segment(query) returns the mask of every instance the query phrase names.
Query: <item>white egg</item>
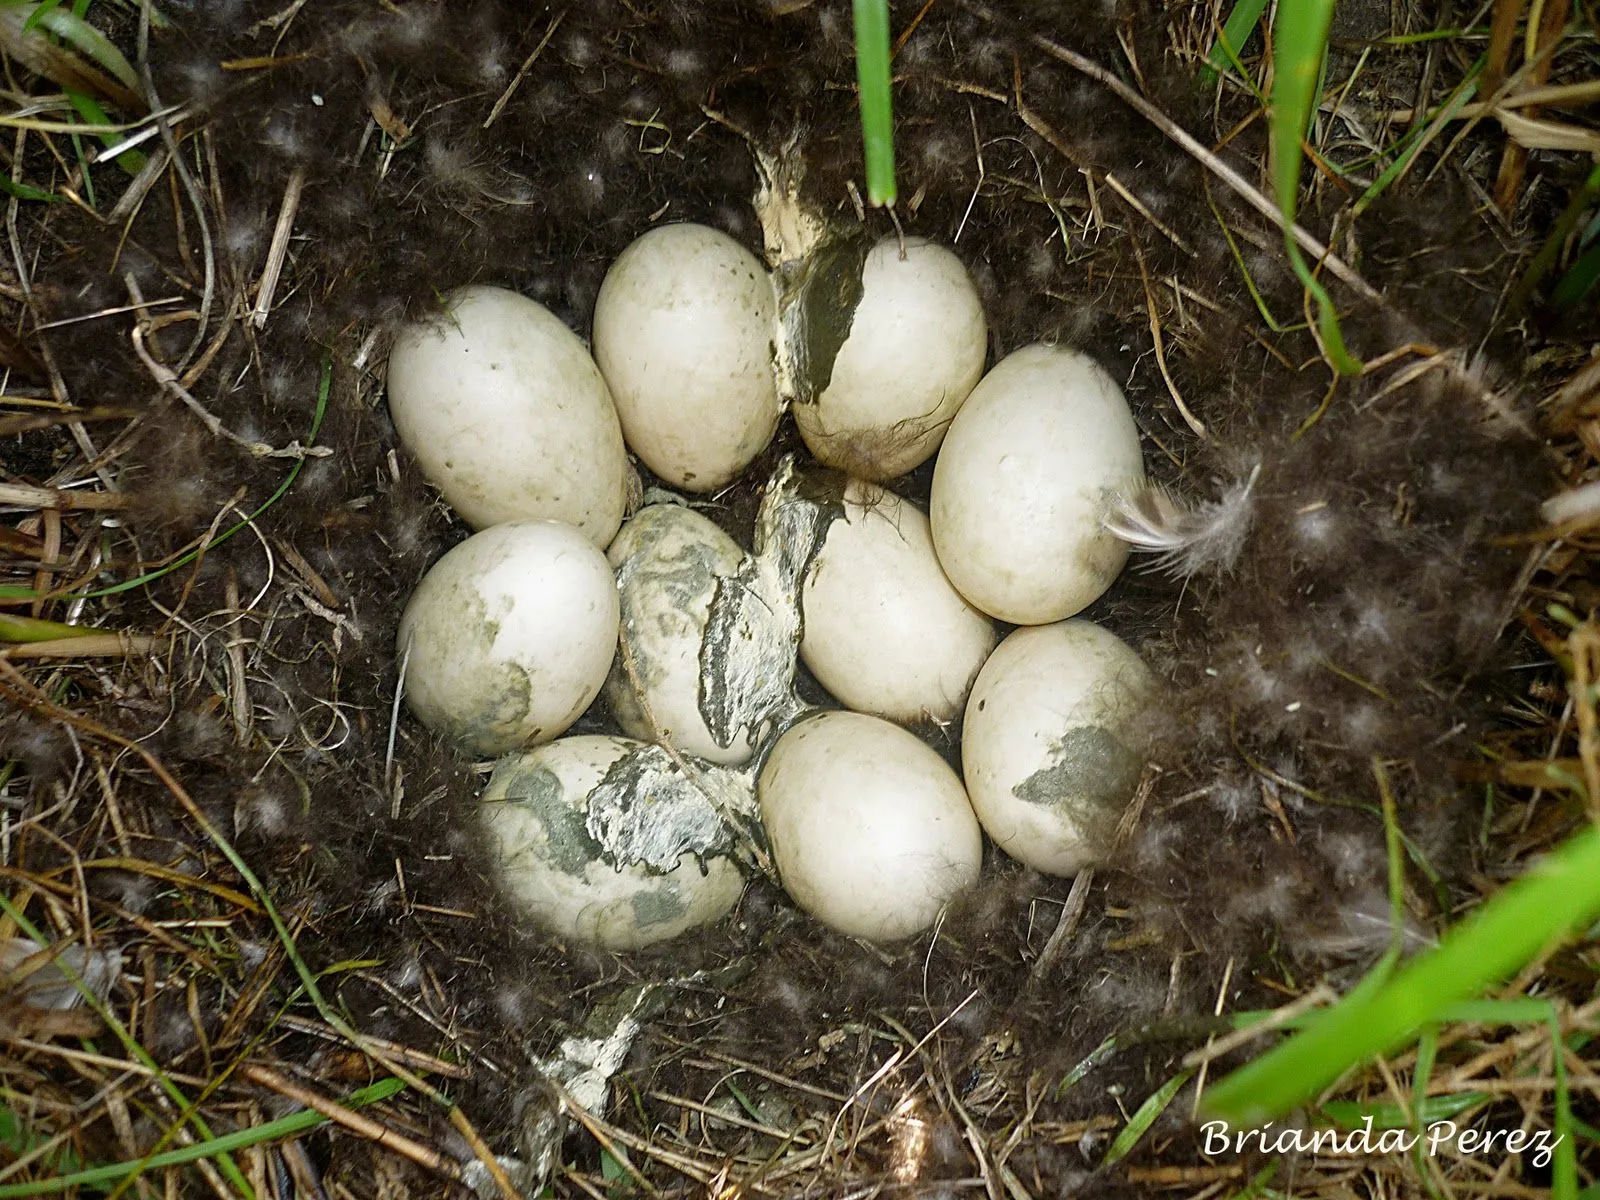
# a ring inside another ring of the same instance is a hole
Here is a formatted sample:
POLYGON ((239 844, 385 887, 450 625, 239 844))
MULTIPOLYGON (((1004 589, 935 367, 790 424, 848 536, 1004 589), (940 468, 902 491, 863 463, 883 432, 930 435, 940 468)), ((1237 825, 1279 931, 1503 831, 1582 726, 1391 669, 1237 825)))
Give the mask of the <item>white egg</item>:
MULTIPOLYGON (((736 836, 715 803, 659 747, 609 736, 572 736, 498 762, 479 807, 493 846, 505 892, 539 925, 558 936, 617 950, 638 949, 721 919, 740 898, 745 880, 732 854, 736 836)), ((699 773, 721 792, 752 808, 749 781, 708 765, 699 773)))
POLYGON ((703 674, 708 622, 720 589, 738 577, 745 556, 737 544, 710 520, 678 504, 660 503, 644 507, 624 524, 607 555, 618 574, 622 627, 633 669, 631 678, 621 654, 614 665, 604 693, 623 732, 649 742, 657 739, 657 728, 680 750, 717 763, 734 764, 746 761, 753 752, 748 729, 725 730, 729 744, 722 744, 709 725, 701 704, 706 684, 703 674))
POLYGON ((605 557, 572 525, 545 521, 501 524, 476 534, 447 552, 422 579, 401 618, 396 653, 403 666, 404 695, 411 710, 424 724, 480 754, 499 754, 559 737, 588 707, 606 679, 617 645, 619 610, 615 581, 605 557))
POLYGON ((603 378, 581 341, 554 315, 534 301, 505 289, 474 285, 450 292, 443 315, 407 325, 397 336, 388 365, 389 406, 400 439, 451 506, 475 529, 524 518, 559 520, 579 527, 596 546, 607 546, 622 520, 629 467, 617 415, 603 378))
POLYGON ((991 621, 961 598, 946 578, 935 556, 927 517, 911 503, 876 485, 851 480, 844 493, 841 514, 830 523, 806 578, 802 595, 803 631, 800 655, 821 684, 846 707, 898 721, 950 720, 959 713, 974 678, 998 639, 991 621))
POLYGON ((935 467, 930 504, 932 534, 939 561, 954 586, 975 606, 1002 620, 1021 625, 1049 624, 1080 611, 1108 588, 1126 561, 1128 546, 1103 528, 1102 521, 1118 497, 1138 493, 1144 480, 1138 430, 1122 392, 1106 372, 1084 354, 1062 347, 1035 345, 1018 350, 996 365, 975 389, 952 424, 935 467))
POLYGON ((627 444, 652 471, 672 487, 707 493, 731 481, 770 441, 781 413, 772 363, 777 296, 761 261, 724 233, 696 224, 673 224, 654 229, 634 241, 615 261, 601 286, 594 318, 594 354, 613 394, 627 444))
POLYGON ((1093 862, 1095 846, 1104 846, 1139 782, 1144 760, 1130 745, 1129 727, 1152 697, 1153 677, 1134 651, 1114 635, 1088 621, 1075 620, 1013 631, 996 649, 979 674, 968 701, 963 732, 963 768, 970 799, 986 832, 1002 850, 1033 868, 1051 874, 1070 875, 1093 862))
POLYGON ((759 777, 758 798, 773 858, 785 890, 800 907, 841 933, 878 941, 908 937, 932 925, 944 905, 978 879, 982 849, 981 833, 959 778, 940 756, 904 729, 876 717, 850 712, 823 712, 799 720, 775 744, 759 777))
POLYGON ((946 247, 914 237, 890 240, 877 243, 862 260, 853 243, 818 250, 786 296, 784 341, 788 386, 795 392, 794 417, 802 438, 819 461, 860 478, 887 481, 911 470, 936 452, 951 421, 982 374, 988 335, 981 301, 961 260, 946 247))

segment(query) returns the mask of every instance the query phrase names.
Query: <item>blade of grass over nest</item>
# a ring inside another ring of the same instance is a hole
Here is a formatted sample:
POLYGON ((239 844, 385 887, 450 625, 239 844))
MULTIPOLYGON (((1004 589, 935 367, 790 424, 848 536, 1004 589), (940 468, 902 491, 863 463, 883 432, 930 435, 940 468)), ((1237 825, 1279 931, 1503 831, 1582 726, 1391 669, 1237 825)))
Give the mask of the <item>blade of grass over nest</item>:
POLYGON ((1551 304, 1558 311, 1566 311, 1578 305, 1594 288, 1600 277, 1600 239, 1590 245, 1557 283, 1551 294, 1551 304))
POLYGON ((96 28, 85 20, 81 13, 63 8, 61 3, 46 3, 35 5, 22 24, 25 33, 39 27, 60 38, 137 94, 141 89, 138 73, 118 48, 96 28))
POLYGON ((1487 1092, 1465 1092, 1426 1098, 1419 1103, 1403 1107, 1394 1103, 1363 1103, 1351 1101, 1329 1101, 1320 1106, 1320 1112, 1340 1128, 1355 1129, 1370 1119, 1374 1130, 1409 1129, 1419 1120, 1423 1126, 1452 1118, 1494 1098, 1487 1092))
POLYGON ((0 643, 28 643, 93 636, 105 632, 91 627, 71 625, 32 617, 0 614, 0 643))
MULTIPOLYGON (((75 89, 67 88, 65 92, 70 103, 89 126, 106 126, 112 123, 109 116, 97 101, 90 96, 75 89)), ((116 157, 117 164, 130 178, 138 175, 148 161, 147 155, 137 150, 128 150, 116 157)), ((124 140, 122 135, 103 132, 96 135, 106 148, 114 147, 124 140)))
POLYGON ((876 207, 892 206, 897 198, 892 118, 889 15, 887 0, 854 0, 854 21, 859 97, 869 203, 876 207))
POLYGON ((59 201, 60 197, 52 193, 13 180, 8 176, 0 173, 0 191, 24 201, 51 203, 59 201))
POLYGON ((1566 841, 1445 934, 1437 948, 1424 952, 1375 987, 1370 976, 1339 1004, 1320 1015, 1298 1035, 1213 1085, 1202 1100, 1211 1115, 1240 1127, 1256 1126, 1312 1099, 1351 1067, 1403 1045, 1425 1026, 1443 1019, 1450 1007, 1505 979, 1547 948, 1600 915, 1600 826, 1590 826, 1566 841))
POLYGON ((1552 1127, 1555 1142, 1552 1163, 1551 1193, 1554 1200, 1576 1200, 1578 1189, 1576 1150, 1570 1091, 1566 1061, 1566 1042, 1561 1026, 1560 1015, 1552 1002, 1547 1007, 1552 1040, 1552 1054, 1554 1082, 1554 1115, 1552 1127))
POLYGON ((1419 1037, 1411 1084, 1410 1107, 1412 1133, 1416 1139, 1412 1152, 1413 1165, 1421 1179, 1430 1179, 1425 1160, 1425 1122, 1423 1117, 1429 1105, 1428 1090, 1438 1052, 1438 1026, 1426 1026, 1419 1037))
POLYGON ((1240 70, 1239 54, 1259 23, 1266 6, 1266 0, 1237 0, 1224 23, 1199 75, 1201 85, 1208 88, 1219 83, 1221 74, 1230 66, 1240 70))
POLYGON ((1228 1200, 1254 1200, 1258 1196, 1279 1194, 1268 1190, 1268 1186, 1275 1177, 1279 1168, 1279 1163, 1275 1161, 1270 1163, 1255 1174, 1244 1187, 1228 1196, 1228 1200))
MULTIPOLYGON (((1316 106, 1319 81, 1333 9, 1333 0, 1303 0, 1279 7, 1274 27, 1274 76, 1271 103, 1271 160, 1275 191, 1286 229, 1294 225, 1297 214, 1303 137, 1316 106)), ((1358 374, 1361 366, 1346 350, 1338 317, 1333 302, 1287 231, 1284 242, 1294 271, 1315 302, 1318 314, 1317 327, 1324 352, 1335 371, 1343 375, 1358 374)))
POLYGON ((1144 1101, 1123 1129, 1111 1143, 1101 1164, 1102 1168, 1112 1165, 1127 1155, 1170 1104, 1184 1084, 1194 1075, 1193 1070, 1185 1070, 1170 1079, 1144 1101))
MULTIPOLYGON (((81 997, 119 1041, 126 1052, 150 1073, 177 1111, 175 1125, 192 1124, 201 1141, 213 1141, 215 1136, 190 1099, 155 1061, 106 1003, 101 1000, 62 956, 56 955, 52 964, 78 991, 81 997)), ((229 1153, 215 1154, 217 1169, 245 1200, 255 1200, 255 1192, 229 1153)), ((10 919, 25 935, 41 946, 52 941, 28 919, 4 894, 0 892, 0 912, 10 919)))
POLYGON ((1098 1066, 1107 1061, 1116 1054, 1119 1048, 1119 1041, 1115 1034, 1104 1040, 1099 1046, 1080 1062, 1061 1080, 1056 1089, 1056 1098, 1060 1099, 1069 1089, 1079 1082, 1098 1066))
POLYGON ((1207 192, 1208 203, 1229 249, 1230 254, 1261 317, 1272 332, 1280 335, 1304 327, 1299 325, 1284 325, 1278 321, 1270 309, 1255 282, 1254 277, 1223 215, 1215 204, 1208 187, 1207 192))
MULTIPOLYGON (((271 1121, 156 1155, 145 1160, 121 1162, 92 1167, 28 1182, 0 1185, 0 1200, 53 1194, 81 1187, 98 1188, 139 1172, 167 1169, 281 1139, 294 1137, 329 1123, 329 1117, 310 1109, 303 1109, 271 1121)), ((339 1102, 346 1108, 358 1109, 392 1098, 407 1086, 397 1078, 386 1078, 349 1094, 339 1102)), ((6 1110, 0 1109, 0 1120, 6 1110)))
POLYGON ((11 58, 62 87, 99 94, 127 113, 142 114, 147 110, 137 76, 121 53, 97 30, 71 12, 57 9, 40 20, 45 30, 24 28, 27 19, 35 10, 34 6, 0 0, 0 48, 11 58))

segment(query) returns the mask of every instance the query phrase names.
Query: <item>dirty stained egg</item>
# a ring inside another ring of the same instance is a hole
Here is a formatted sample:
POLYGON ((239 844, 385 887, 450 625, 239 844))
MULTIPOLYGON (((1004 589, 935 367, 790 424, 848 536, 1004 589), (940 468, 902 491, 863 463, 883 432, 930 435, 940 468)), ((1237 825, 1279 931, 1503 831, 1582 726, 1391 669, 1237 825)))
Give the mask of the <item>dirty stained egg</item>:
POLYGON ((621 635, 625 648, 614 664, 603 694, 624 733, 646 740, 664 737, 680 750, 720 764, 739 764, 754 754, 753 731, 746 723, 707 720, 703 687, 718 685, 718 666, 727 650, 707 635, 713 610, 725 588, 736 586, 746 557, 734 540, 705 517, 677 503, 648 504, 625 523, 607 554, 617 573, 621 607, 621 635))
POLYGON ((1091 864, 1136 789, 1144 766, 1131 725, 1153 697, 1154 677, 1131 647, 1103 628, 1082 619, 1014 630, 997 648, 980 671, 967 703, 962 742, 963 769, 969 797, 986 833, 1005 853, 1046 874, 1070 875, 1091 864))
POLYGON ((739 857, 755 831, 753 790, 747 776, 710 764, 697 764, 692 780, 662 747, 614 736, 579 734, 499 760, 478 806, 502 886, 513 903, 542 928, 557 936, 614 950, 637 950, 721 919, 736 903, 745 885, 739 857))
POLYGON ((870 247, 858 239, 841 239, 824 244, 783 270, 780 346, 780 383, 793 397, 794 420, 806 445, 820 462, 866 480, 889 480, 914 469, 937 451, 951 421, 982 374, 987 348, 987 329, 981 301, 964 265, 951 250, 923 238, 888 238, 870 247))
POLYGON ((473 752, 492 755, 551 740, 567 729, 591 704, 604 682, 616 648, 619 614, 616 586, 606 558, 573 526, 551 521, 499 524, 472 536, 446 553, 422 578, 400 620, 396 648, 405 700, 419 720, 473 752))

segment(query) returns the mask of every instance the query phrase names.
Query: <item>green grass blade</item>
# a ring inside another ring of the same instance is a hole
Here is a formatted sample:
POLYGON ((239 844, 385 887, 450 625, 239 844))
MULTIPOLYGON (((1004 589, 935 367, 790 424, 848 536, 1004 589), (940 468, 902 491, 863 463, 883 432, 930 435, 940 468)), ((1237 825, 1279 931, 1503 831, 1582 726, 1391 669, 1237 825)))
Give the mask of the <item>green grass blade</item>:
MULTIPOLYGON (((40 22, 47 13, 61 6, 64 0, 42 0, 26 19, 23 25, 23 31, 28 32, 38 27, 40 22)), ((77 13, 81 18, 84 13, 77 13)))
POLYGON ((1600 241, 1589 247, 1566 272, 1551 292, 1551 305, 1559 311, 1567 310, 1577 305, 1592 291, 1600 277, 1600 241))
POLYGON ((142 95, 142 86, 138 73, 116 46, 97 29, 72 11, 56 5, 42 4, 29 16, 25 25, 35 24, 54 34, 77 49, 81 54, 95 63, 137 95, 142 95))
POLYGON ((1102 1169, 1115 1163, 1127 1155, 1170 1104, 1178 1092, 1193 1075, 1193 1070, 1186 1070, 1170 1079, 1164 1084, 1143 1103, 1110 1145, 1101 1164, 1102 1169))
POLYGON ((8 176, 0 173, 0 191, 24 201, 32 201, 48 203, 57 202, 60 198, 52 193, 13 180, 8 176))
POLYGON ((1357 374, 1361 367, 1345 348, 1337 313, 1329 296, 1305 260, 1288 229, 1296 221, 1303 137, 1315 110, 1325 48, 1333 10, 1333 0, 1299 0, 1279 7, 1274 27, 1274 77, 1271 108, 1271 169, 1277 201, 1285 222, 1285 246, 1295 273, 1316 303, 1318 337, 1332 367, 1340 374, 1357 374))
POLYGON ((1420 955, 1377 987, 1365 981, 1339 1004, 1323 1013, 1299 1034, 1215 1084, 1203 1098, 1208 1114, 1238 1127, 1256 1127, 1313 1098, 1352 1066, 1405 1044, 1425 1026, 1441 1019, 1448 1009, 1511 975, 1546 947, 1591 922, 1600 912, 1600 826, 1590 826, 1566 841, 1447 933, 1438 947, 1420 955))
POLYGON ((1266 6, 1266 0, 1237 0, 1225 22, 1199 74, 1200 83, 1207 88, 1218 84, 1221 74, 1231 66, 1239 70, 1239 54, 1259 23, 1266 6))
MULTIPOLYGON (((1400 1105, 1391 1103, 1370 1104, 1346 1101, 1332 1101, 1320 1106, 1320 1111, 1342 1129, 1357 1129, 1370 1119, 1374 1130, 1414 1128, 1414 1123, 1400 1105)), ((1425 1098, 1414 1106, 1415 1122, 1424 1127, 1435 1122, 1447 1120, 1494 1098, 1488 1092, 1466 1092, 1425 1098)))
POLYGON ((1267 1185, 1272 1182, 1279 1168, 1279 1162, 1272 1162, 1256 1173, 1242 1189, 1232 1194, 1227 1200, 1252 1200, 1256 1197, 1266 1194, 1268 1190, 1267 1185))
POLYGON ((92 627, 69 625, 53 621, 23 616, 0 614, 0 643, 28 643, 84 637, 106 632, 92 627))
MULTIPOLYGON (((102 106, 93 97, 69 87, 64 91, 69 101, 86 123, 92 126, 104 127, 114 124, 102 106)), ((137 176, 147 162, 147 156, 139 150, 129 150, 116 157, 117 164, 129 177, 137 176)), ((99 140, 107 147, 115 146, 123 138, 122 134, 100 133, 99 140)))
MULTIPOLYGON (((97 1187, 126 1177, 134 1173, 165 1169, 216 1157, 263 1143, 296 1136, 327 1123, 328 1118, 314 1110, 305 1109, 262 1124, 155 1155, 146 1160, 114 1163, 29 1182, 0 1185, 0 1200, 53 1194, 80 1187, 97 1187)), ((391 1098, 407 1086, 402 1080, 390 1077, 354 1092, 339 1102, 347 1108, 357 1109, 391 1098)))
POLYGON ((1577 1163, 1569 1084, 1565 1059, 1565 1042, 1558 1012, 1552 1002, 1547 1007, 1552 1039, 1554 1075, 1554 1117, 1551 1131, 1554 1137, 1551 1190, 1553 1200, 1576 1200, 1578 1193, 1577 1163))
POLYGON ((1093 1051, 1070 1071, 1066 1075, 1058 1085, 1055 1094, 1058 1099, 1096 1068, 1114 1056, 1119 1047, 1117 1036, 1113 1035, 1106 1039, 1093 1051))
POLYGON ((869 202, 875 207, 892 205, 897 198, 892 121, 889 14, 887 0, 854 0, 854 24, 856 44, 857 74, 869 202))

